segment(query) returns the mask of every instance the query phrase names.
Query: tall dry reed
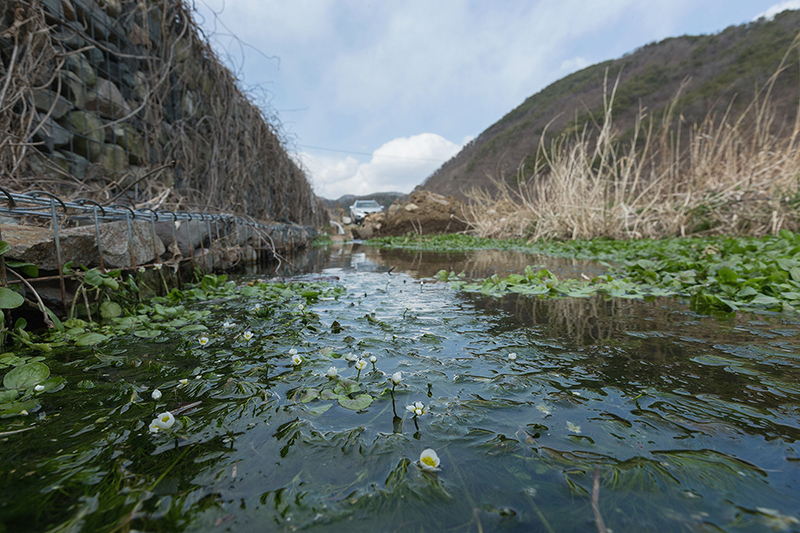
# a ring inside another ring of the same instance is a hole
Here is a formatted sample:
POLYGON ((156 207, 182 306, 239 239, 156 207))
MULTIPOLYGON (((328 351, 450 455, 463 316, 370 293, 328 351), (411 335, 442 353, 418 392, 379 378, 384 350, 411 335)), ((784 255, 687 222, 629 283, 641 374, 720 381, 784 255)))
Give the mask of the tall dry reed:
POLYGON ((775 80, 785 69, 789 55, 799 47, 798 35, 776 71, 743 112, 734 117, 731 104, 719 119, 709 113, 701 123, 690 126, 688 132, 681 131, 682 120, 676 120, 683 84, 657 124, 641 110, 630 139, 623 143, 614 125, 612 110, 617 83, 609 92, 607 80, 604 86, 604 115, 599 123, 585 126, 579 134, 559 136, 547 146, 541 140, 534 169, 520 168, 512 185, 502 177, 491 177, 496 194, 477 188, 469 192, 468 219, 475 234, 491 237, 528 237, 534 239, 657 238, 700 233, 762 235, 800 228, 798 181, 800 169, 800 112, 794 119, 789 135, 780 133, 770 101, 775 80))

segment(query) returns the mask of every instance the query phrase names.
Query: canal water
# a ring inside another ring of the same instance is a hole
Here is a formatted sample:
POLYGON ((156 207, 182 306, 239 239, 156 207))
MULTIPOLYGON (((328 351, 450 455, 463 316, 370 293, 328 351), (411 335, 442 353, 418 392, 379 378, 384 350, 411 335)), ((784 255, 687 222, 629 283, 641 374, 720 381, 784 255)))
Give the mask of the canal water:
POLYGON ((457 291, 434 277, 439 270, 463 272, 466 279, 522 272, 527 264, 546 268, 561 278, 601 273, 597 264, 496 251, 451 254, 377 249, 356 243, 321 248, 281 266, 281 275, 262 283, 265 274, 254 272, 239 281, 245 292, 184 304, 186 320, 154 337, 123 335, 91 348, 59 347, 47 362, 65 385, 41 397, 39 411, 0 421, 3 484, 0 517, 7 531, 556 531, 800 531, 800 320, 794 316, 756 313, 714 318, 697 314, 677 299, 647 301, 594 298, 541 299, 511 295, 498 299, 457 291), (165 411, 175 412, 176 425, 158 433, 147 431, 153 417, 165 411), (438 470, 426 470, 419 457, 426 448, 436 451, 438 470), (279 299, 267 299, 261 287, 284 287, 279 299))

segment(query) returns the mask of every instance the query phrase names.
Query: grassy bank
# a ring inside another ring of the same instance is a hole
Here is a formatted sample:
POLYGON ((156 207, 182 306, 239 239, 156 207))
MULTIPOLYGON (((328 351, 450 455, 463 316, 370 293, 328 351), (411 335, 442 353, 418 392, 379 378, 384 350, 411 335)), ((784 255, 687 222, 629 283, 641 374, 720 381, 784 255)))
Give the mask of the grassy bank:
POLYGON ((494 276, 485 280, 463 280, 454 272, 440 272, 440 279, 454 282, 458 288, 498 296, 511 292, 547 297, 586 297, 596 293, 618 298, 645 298, 655 296, 677 296, 689 299, 693 308, 699 312, 728 313, 740 310, 797 313, 800 308, 800 235, 782 229, 777 236, 753 237, 729 237, 717 236, 690 238, 624 240, 596 239, 590 240, 526 242, 520 239, 499 240, 465 235, 413 236, 376 239, 369 242, 378 246, 450 251, 489 249, 513 249, 529 253, 601 261, 607 268, 607 274, 590 279, 560 280, 551 272, 531 266, 525 272, 502 278, 494 276))
POLYGON ((543 132, 536 157, 532 159, 532 168, 521 166, 515 177, 495 176, 492 183, 498 192, 492 195, 480 188, 468 193, 471 205, 466 215, 476 235, 483 237, 543 239, 656 238, 693 235, 728 234, 758 236, 778 233, 782 228, 796 231, 800 228, 798 183, 800 115, 792 117, 776 116, 770 101, 775 82, 797 52, 798 42, 796 38, 774 75, 756 93, 749 105, 740 113, 733 113, 734 101, 726 107, 714 106, 700 124, 686 124, 680 111, 681 89, 662 116, 652 116, 642 107, 633 132, 620 132, 612 119, 617 87, 607 81, 602 115, 580 129, 569 130, 548 144, 543 132))

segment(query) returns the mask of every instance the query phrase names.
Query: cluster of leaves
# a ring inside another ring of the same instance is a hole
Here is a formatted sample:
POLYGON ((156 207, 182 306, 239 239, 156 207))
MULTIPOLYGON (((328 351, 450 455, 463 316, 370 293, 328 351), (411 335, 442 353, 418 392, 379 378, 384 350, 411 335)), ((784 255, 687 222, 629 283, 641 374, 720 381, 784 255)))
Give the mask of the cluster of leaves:
POLYGON ((650 296, 677 296, 689 298, 694 309, 701 312, 724 312, 761 310, 796 312, 800 304, 800 235, 784 229, 778 235, 759 238, 733 237, 684 238, 657 240, 618 241, 604 239, 581 241, 524 243, 518 240, 498 241, 461 235, 400 237, 377 239, 371 242, 381 246, 432 249, 443 251, 458 251, 488 249, 515 249, 531 253, 598 261, 608 269, 606 274, 591 279, 559 281, 551 271, 526 268, 525 274, 513 274, 503 279, 493 276, 480 282, 469 283, 454 279, 455 273, 439 273, 440 280, 456 281, 457 288, 497 296, 510 292, 549 297, 588 296, 594 294, 603 294, 609 297, 642 298, 650 296))

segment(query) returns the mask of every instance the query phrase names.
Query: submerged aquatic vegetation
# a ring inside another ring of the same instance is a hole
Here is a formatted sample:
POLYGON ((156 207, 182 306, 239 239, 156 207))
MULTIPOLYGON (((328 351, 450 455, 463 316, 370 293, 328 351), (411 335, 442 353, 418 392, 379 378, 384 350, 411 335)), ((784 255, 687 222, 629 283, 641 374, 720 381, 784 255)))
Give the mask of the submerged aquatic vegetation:
MULTIPOLYGON (((745 325, 752 334, 730 328, 706 341, 695 317, 684 310, 668 316, 673 330, 653 326, 646 301, 628 315, 615 316, 614 334, 581 344, 571 330, 554 328, 543 318, 568 300, 535 300, 512 294, 497 298, 452 289, 448 283, 427 283, 422 291, 410 276, 395 271, 390 278, 371 273, 343 274, 337 284, 246 281, 235 286, 214 281, 123 309, 122 315, 103 324, 70 322, 46 362, 63 381, 62 389, 49 388, 49 379, 26 382, 40 404, 38 414, 2 420, 4 457, 16 458, 0 466, 5 481, 0 521, 15 531, 75 530, 108 531, 123 529, 150 531, 275 529, 371 531, 390 523, 436 530, 580 530, 592 522, 591 497, 595 467, 602 490, 599 506, 610 528, 669 531, 698 530, 704 522, 725 530, 746 522, 754 530, 771 520, 789 524, 795 515, 794 473, 785 467, 800 436, 791 402, 800 400, 794 367, 798 345, 788 331, 800 325, 745 325), (86 332, 105 336, 93 346, 76 344, 86 332), (249 343, 239 341, 244 330, 254 333, 249 343), (236 328, 218 328, 226 320, 236 320, 236 328), (201 350, 196 335, 210 338, 201 350), (373 371, 362 372, 375 356, 373 371)), ((600 327, 601 311, 609 306, 592 309, 593 326, 600 327)), ((598 298, 581 298, 578 302, 607 303, 598 298)))

